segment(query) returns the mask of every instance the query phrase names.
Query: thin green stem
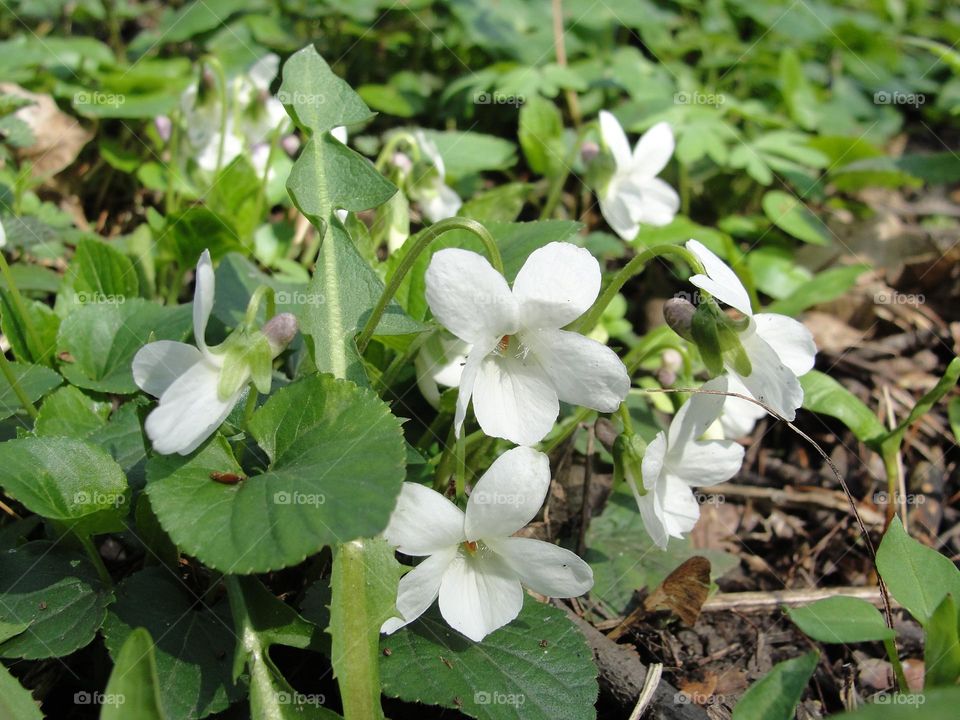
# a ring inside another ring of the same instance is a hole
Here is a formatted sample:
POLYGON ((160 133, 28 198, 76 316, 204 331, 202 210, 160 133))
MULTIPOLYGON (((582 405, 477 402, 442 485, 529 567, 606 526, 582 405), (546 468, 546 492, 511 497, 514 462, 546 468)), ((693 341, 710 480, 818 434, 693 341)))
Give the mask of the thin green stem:
POLYGON ((379 172, 383 173, 392 156, 393 152, 402 144, 406 144, 410 149, 414 162, 419 162, 422 156, 420 148, 414 135, 410 132, 400 131, 392 134, 385 143, 375 163, 375 167, 379 172))
POLYGON ((112 579, 100 555, 89 536, 83 535, 76 535, 81 545, 94 566, 101 580, 106 587, 110 588, 114 585, 112 579))
POLYGON ((38 411, 22 388, 10 363, 7 359, 4 353, 0 352, 0 371, 13 390, 21 404, 30 416, 35 419, 38 417, 38 411))
POLYGON ((167 169, 167 185, 164 205, 167 217, 174 214, 178 207, 178 199, 176 189, 176 178, 180 171, 179 158, 179 151, 182 116, 179 110, 175 110, 170 114, 171 124, 170 138, 168 144, 170 154, 167 169))
POLYGON ((378 325, 385 309, 396 293, 407 274, 413 266, 420 254, 436 239, 450 230, 464 230, 474 233, 483 243, 492 265, 499 273, 504 274, 503 265, 499 250, 495 240, 486 228, 478 222, 467 218, 453 217, 441 221, 428 227, 418 235, 414 244, 401 260, 394 274, 389 281, 369 317, 357 340, 357 344, 360 354, 364 352, 378 325))
MULTIPOLYGON (((28 350, 31 356, 36 352, 42 351, 24 300, 13 277, 11 269, 4 254, 0 250, 0 273, 3 277, 12 298, 17 311, 24 325, 28 342, 28 350)), ((40 358, 30 357, 35 360, 40 358)))
POLYGON ((904 693, 909 691, 909 687, 902 664, 899 658, 895 641, 891 638, 883 641, 884 646, 893 669, 895 678, 900 692, 904 693))
POLYGON ((571 329, 582 334, 589 333, 599 321, 605 309, 630 278, 641 272, 649 261, 656 257, 673 255, 684 261, 693 270, 698 273, 704 273, 702 265, 693 253, 681 246, 677 245, 664 244, 651 247, 644 250, 629 261, 614 277, 591 307, 579 320, 572 324, 571 329))
POLYGON ((550 219, 562 195, 563 188, 570 173, 570 169, 575 161, 585 136, 586 129, 584 126, 578 133, 574 143, 563 162, 563 166, 560 171, 551 181, 546 200, 539 216, 540 220, 550 219))

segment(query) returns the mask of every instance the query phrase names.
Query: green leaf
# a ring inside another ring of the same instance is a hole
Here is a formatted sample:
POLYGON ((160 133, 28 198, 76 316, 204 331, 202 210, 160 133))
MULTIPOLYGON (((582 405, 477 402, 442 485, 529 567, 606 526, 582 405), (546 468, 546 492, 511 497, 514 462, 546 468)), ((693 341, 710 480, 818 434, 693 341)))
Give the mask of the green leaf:
POLYGON ((953 397, 948 404, 948 415, 949 421, 954 437, 954 442, 960 445, 960 397, 953 397))
POLYGON ((18 720, 43 720, 44 716, 29 690, 23 687, 10 673, 4 665, 0 664, 0 717, 11 718, 18 720))
POLYGON ((733 711, 733 720, 793 720, 796 706, 800 700, 804 689, 820 660, 816 651, 776 664, 770 672, 751 686, 740 699, 733 711))
POLYGON ((310 644, 315 628, 303 619, 291 608, 276 598, 255 578, 231 576, 227 580, 230 602, 237 634, 237 640, 233 670, 234 677, 238 679, 245 666, 249 672, 250 684, 250 708, 252 717, 278 720, 339 718, 337 714, 322 707, 324 695, 303 695, 294 691, 270 658, 269 650, 272 645, 279 644, 302 648, 310 644))
MULTIPOLYGON (((274 289, 277 312, 293 312, 301 316, 306 311, 301 308, 322 305, 324 297, 309 295, 307 282, 297 283, 280 280, 261 271, 255 264, 239 253, 228 253, 220 262, 215 270, 216 284, 216 295, 212 314, 228 327, 236 327, 243 323, 247 306, 251 297, 259 286, 265 285, 274 289)), ((265 320, 265 308, 261 308, 259 320, 265 320)))
POLYGON ((332 573, 332 596, 330 610, 331 657, 341 694, 350 699, 350 708, 357 717, 382 718, 378 685, 369 678, 371 666, 376 671, 378 661, 380 628, 384 621, 397 614, 395 603, 402 569, 394 555, 394 551, 383 538, 359 540, 342 544, 336 549, 332 573), (371 692, 365 696, 365 689, 371 692))
POLYGON ((905 419, 881 441, 881 445, 899 448, 904 435, 911 425, 918 420, 925 414, 948 392, 952 390, 960 378, 960 358, 955 357, 948 365, 944 374, 932 389, 926 393, 916 404, 905 419))
POLYGON ((105 451, 81 441, 69 438, 28 437, 0 443, 0 467, 5 468, 0 483, 6 492, 38 515, 61 522, 80 535, 104 533, 123 529, 122 517, 126 516, 129 499, 129 488, 123 471, 105 451))
POLYGON ((262 181, 246 155, 240 154, 218 173, 205 200, 205 205, 219 216, 229 218, 239 241, 245 246, 252 246, 254 232, 260 222, 264 207, 261 201, 261 191, 262 181))
POLYGON ((780 54, 780 63, 779 67, 781 90, 791 117, 802 127, 807 130, 812 130, 816 128, 819 122, 818 104, 812 87, 805 76, 801 63, 795 51, 791 47, 787 47, 780 54))
POLYGON ((955 598, 960 597, 960 572, 949 558, 912 538, 905 531, 898 517, 894 517, 888 528, 878 549, 876 562, 878 571, 895 599, 922 625, 926 627, 934 612, 948 593, 955 598))
POLYGON ((595 582, 591 594, 619 613, 625 611, 636 590, 643 588, 656 588, 680 563, 694 555, 703 555, 711 561, 711 575, 713 579, 720 577, 738 564, 738 559, 727 553, 716 551, 703 551, 692 548, 688 539, 670 539, 666 551, 662 551, 654 545, 645 529, 635 501, 626 485, 621 485, 612 494, 601 515, 591 521, 587 536, 587 552, 584 557, 594 571, 595 582))
POLYGON ((65 276, 65 287, 71 290, 74 297, 66 299, 68 304, 120 303, 139 296, 139 282, 138 275, 132 261, 124 254, 105 242, 86 239, 80 241, 65 276))
POLYGON ((157 638, 155 650, 157 682, 162 709, 169 718, 201 718, 224 709, 243 694, 233 684, 230 660, 235 638, 228 612, 223 604, 211 608, 197 602, 197 597, 167 569, 160 567, 148 567, 126 578, 116 589, 117 600, 110 608, 102 630, 107 649, 118 664, 126 642, 140 628, 144 628, 157 638))
POLYGON ((939 720, 955 717, 958 705, 960 705, 960 688, 935 688, 924 693, 915 693, 878 696, 869 704, 855 712, 838 714, 831 717, 837 720, 939 720))
POLYGON ((139 720, 163 720, 167 717, 161 706, 156 655, 153 640, 149 632, 143 628, 138 628, 129 634, 118 654, 104 693, 105 700, 99 720, 122 720, 133 717, 139 720))
MULTIPOLYGON (((10 366, 19 386, 32 402, 40 398, 60 384, 62 379, 56 372, 40 365, 29 365, 21 363, 11 362, 10 366)), ((23 409, 19 399, 4 375, 0 375, 0 420, 8 418, 23 409)))
POLYGON ((60 320, 56 313, 43 302, 25 300, 26 318, 21 315, 11 293, 5 289, 0 289, 0 329, 10 342, 15 357, 21 361, 52 365, 60 320), (32 335, 27 328, 27 322, 33 328, 32 335))
POLYGON ((830 232, 821 220, 799 200, 791 194, 782 191, 774 190, 766 193, 762 200, 762 206, 765 214, 772 223, 787 234, 808 243, 819 245, 830 245, 830 232))
POLYGON ((73 386, 65 386, 57 390, 45 399, 35 423, 34 433, 39 436, 68 437, 82 439, 105 426, 107 417, 111 407, 110 403, 95 400, 73 386))
POLYGON ((924 649, 924 688, 955 685, 960 677, 960 629, 957 606, 952 595, 948 594, 938 606, 932 615, 926 629, 926 637, 924 649))
POLYGON ((184 340, 191 327, 191 305, 184 305, 173 308, 160 305, 138 298, 119 303, 87 305, 73 311, 61 324, 58 341, 59 348, 69 353, 73 361, 65 361, 61 366, 61 373, 73 384, 86 389, 119 394, 131 394, 138 391, 132 375, 131 365, 134 355, 146 343, 153 340, 184 340))
POLYGON ((252 435, 271 460, 268 470, 231 486, 210 480, 211 471, 243 473, 223 439, 216 438, 191 457, 157 456, 149 460, 147 491, 158 519, 177 546, 215 569, 240 574, 261 572, 295 565, 327 545, 375 535, 385 528, 404 477, 405 448, 399 422, 375 393, 329 375, 317 375, 298 381, 276 392, 254 416, 250 424, 252 435))
POLYGON ((559 110, 554 104, 538 95, 533 95, 522 107, 519 114, 519 140, 528 164, 533 171, 551 178, 558 170, 562 170, 567 151, 563 143, 563 121, 559 110))
POLYGON ((464 204, 460 210, 459 215, 477 220, 485 223, 499 223, 514 222, 520 214, 525 203, 531 191, 532 184, 516 182, 501 185, 476 195, 464 204))
MULTIPOLYGON (((366 376, 354 339, 366 322, 373 307, 383 292, 383 282, 363 259, 339 222, 335 221, 330 227, 319 253, 314 274, 306 294, 317 302, 291 308, 299 318, 302 332, 312 339, 312 356, 317 370, 347 378, 359 384, 367 384, 366 376)), ((392 302, 387 306, 374 335, 400 335, 420 332, 424 327, 409 318, 397 302, 392 302)))
POLYGON ((887 627, 881 614, 878 609, 866 601, 852 597, 838 596, 825 599, 800 607, 787 609, 788 615, 806 635, 817 641, 827 643, 849 643, 888 640, 895 638, 895 632, 887 627))
POLYGON ((444 161, 446 176, 456 178, 484 171, 507 170, 516 164, 516 146, 511 142, 495 136, 465 131, 447 131, 423 130, 426 137, 433 142, 444 161))
POLYGON ((278 93, 278 97, 296 123, 302 128, 309 130, 311 135, 326 133, 338 126, 362 123, 372 118, 373 114, 347 82, 337 76, 311 44, 291 56, 284 65, 282 72, 283 79, 278 93))
POLYGON ((435 610, 429 611, 417 621, 394 634, 381 639, 381 647, 391 651, 380 658, 384 694, 410 701, 419 701, 454 709, 479 720, 502 720, 522 718, 526 720, 587 719, 596 717, 597 680, 591 652, 582 635, 561 610, 534 601, 527 597, 520 615, 509 624, 486 637, 482 643, 473 643, 449 627, 435 610))
POLYGON ((858 277, 868 270, 868 265, 854 265, 831 268, 819 273, 813 278, 803 284, 785 297, 772 303, 766 308, 765 312, 777 313, 789 316, 794 316, 809 308, 819 304, 829 302, 840 297, 855 284, 858 277))
POLYGON ((91 642, 104 620, 107 606, 112 600, 112 593, 102 586, 95 570, 85 557, 45 541, 34 541, 0 554, 0 623, 29 625, 25 631, 0 644, 0 658, 42 659, 67 655, 91 642))
POLYGON ((249 250, 249 245, 245 247, 232 220, 204 206, 194 205, 176 214, 167 216, 162 229, 158 234, 158 243, 183 267, 192 268, 203 251, 208 249, 214 262, 230 251, 249 250))
POLYGON ((874 442, 886 434, 886 430, 871 410, 849 391, 833 378, 816 370, 812 370, 799 379, 804 392, 803 407, 814 412, 838 419, 862 442, 874 442))

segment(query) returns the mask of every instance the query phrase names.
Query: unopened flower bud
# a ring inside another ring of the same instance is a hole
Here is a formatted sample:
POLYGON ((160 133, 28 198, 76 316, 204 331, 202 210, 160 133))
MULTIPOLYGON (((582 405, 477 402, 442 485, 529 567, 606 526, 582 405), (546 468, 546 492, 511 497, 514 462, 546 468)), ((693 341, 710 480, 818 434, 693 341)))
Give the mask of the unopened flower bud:
POLYGON ((691 329, 693 317, 696 311, 696 307, 689 301, 684 298, 671 298, 665 302, 663 309, 663 314, 666 324, 675 332, 682 337, 688 340, 693 340, 691 329))
POLYGON ((297 318, 292 313, 280 313, 272 318, 260 330, 267 339, 274 357, 280 354, 289 344, 297 334, 299 327, 297 318))
POLYGON ((580 155, 581 153, 581 158, 584 164, 589 164, 600 154, 600 147, 596 142, 590 141, 585 141, 581 146, 580 155))
POLYGON ((657 379, 663 387, 667 387, 671 386, 677 381, 677 374, 683 366, 683 357, 678 351, 672 348, 668 348, 661 354, 661 365, 656 374, 657 379))
POLYGON ((412 169, 413 165, 409 156, 402 152, 395 152, 391 159, 391 163, 404 174, 409 173, 412 169))
POLYGON ((294 134, 287 134, 281 140, 281 146, 286 153, 291 157, 296 154, 300 146, 300 140, 298 136, 294 134))
POLYGON ((155 118, 154 123, 155 128, 160 138, 165 142, 169 142, 172 132, 172 123, 170 118, 165 115, 160 115, 155 118))

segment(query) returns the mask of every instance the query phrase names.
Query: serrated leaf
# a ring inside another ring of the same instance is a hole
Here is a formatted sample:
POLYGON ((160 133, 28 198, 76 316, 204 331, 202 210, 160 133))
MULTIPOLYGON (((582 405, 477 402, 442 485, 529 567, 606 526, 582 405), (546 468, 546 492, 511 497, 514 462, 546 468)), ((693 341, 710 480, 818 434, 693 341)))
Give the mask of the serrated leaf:
POLYGON ((782 191, 774 190, 766 193, 762 200, 762 206, 765 214, 772 223, 789 235, 805 242, 818 245, 830 245, 830 232, 821 220, 799 200, 791 194, 782 191))
POLYGON ((85 557, 45 541, 34 541, 0 554, 0 594, 3 598, 0 608, 0 622, 29 625, 25 631, 0 644, 0 657, 11 658, 40 659, 67 655, 91 642, 106 616, 106 608, 113 598, 111 592, 102 586, 94 569, 85 557))
POLYGON ((5 492, 39 515, 63 523, 80 535, 104 533, 123 529, 122 518, 127 514, 130 492, 124 472, 109 455, 101 449, 76 439, 57 437, 27 437, 0 443, 0 467, 5 468, 0 483, 5 492))
POLYGON ((105 700, 100 716, 100 720, 122 720, 133 717, 139 720, 164 720, 167 716, 162 709, 160 698, 156 656, 152 637, 146 629, 139 628, 130 633, 116 657, 114 666, 104 692, 105 700))
POLYGON ((9 341, 15 357, 21 361, 48 365, 52 365, 60 319, 54 311, 44 303, 25 299, 26 319, 20 313, 11 293, 6 289, 0 289, 0 329, 9 341), (27 328, 27 322, 32 328, 32 335, 27 328))
MULTIPOLYGON (((60 375, 46 367, 13 362, 9 364, 18 384, 29 399, 34 402, 58 386, 62 381, 60 375)), ((5 376, 0 375, 0 420, 5 419, 23 409, 20 401, 5 376)))
POLYGON ((960 572, 949 558, 908 536, 898 516, 893 518, 878 549, 876 562, 878 571, 888 587, 891 594, 921 625, 926 626, 937 607, 947 594, 960 598, 960 572))
POLYGON ((520 615, 508 625, 487 636, 482 643, 473 643, 449 627, 435 610, 429 611, 416 622, 381 640, 381 647, 391 651, 381 657, 380 666, 384 693, 390 696, 452 708, 480 720, 552 720, 559 718, 587 720, 596 716, 597 680, 591 652, 582 635, 561 610, 538 603, 527 597, 520 615))
POLYGON ((888 640, 895 638, 895 632, 886 626, 883 617, 878 609, 866 601, 851 597, 838 596, 825 599, 800 607, 787 609, 787 613, 793 622, 807 635, 817 641, 827 643, 849 643, 888 640))
POLYGON ((39 436, 84 438, 104 426, 111 407, 110 403, 95 400, 73 386, 65 386, 57 390, 47 397, 41 407, 35 423, 34 433, 39 436))
POLYGON ((2 664, 0 664, 0 717, 11 718, 18 720, 43 720, 43 714, 31 693, 18 682, 2 664))
POLYGON ((58 340, 59 349, 69 353, 71 360, 63 363, 60 368, 63 375, 73 384, 86 389, 119 394, 131 394, 139 391, 132 374, 131 364, 136 352, 149 341, 162 339, 183 341, 191 328, 191 305, 184 305, 173 308, 163 306, 137 298, 120 303, 86 305, 75 310, 61 323, 58 340))
POLYGON ((873 442, 886 434, 885 428, 869 408, 838 382, 829 376, 813 369, 799 379, 804 392, 803 408, 838 419, 862 442, 873 442))
POLYGON ((107 243, 88 239, 84 239, 79 243, 65 275, 65 286, 73 295, 66 300, 68 305, 107 302, 121 302, 139 296, 139 279, 132 261, 124 254, 107 243))
POLYGON ((236 638, 225 606, 212 609, 202 604, 198 606, 196 596, 180 583, 169 570, 159 567, 148 567, 125 579, 116 589, 117 600, 111 605, 103 626, 103 634, 107 648, 117 663, 126 641, 139 628, 144 628, 156 637, 156 668, 161 705, 167 717, 188 720, 201 718, 224 709, 243 695, 232 683, 231 654, 236 638))
POLYGON ((243 473, 224 441, 216 437, 191 457, 157 456, 149 460, 147 491, 158 519, 178 547, 216 569, 239 574, 262 572, 294 565, 327 545, 375 535, 385 528, 404 477, 405 448, 399 422, 375 393, 329 375, 317 375, 298 381, 276 392, 254 416, 249 427, 255 440, 271 459, 269 469, 231 486, 210 480, 211 471, 243 473))
POLYGON ((740 699, 733 711, 733 720, 793 720, 796 706, 799 702, 803 692, 819 661, 818 652, 810 652, 799 657, 776 664, 773 669, 749 688, 740 699))

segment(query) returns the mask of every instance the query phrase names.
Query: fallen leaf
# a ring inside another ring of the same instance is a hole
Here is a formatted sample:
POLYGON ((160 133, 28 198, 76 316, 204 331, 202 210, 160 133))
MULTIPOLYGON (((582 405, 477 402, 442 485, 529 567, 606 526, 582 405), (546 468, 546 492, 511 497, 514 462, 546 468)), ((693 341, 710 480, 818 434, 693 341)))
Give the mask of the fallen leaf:
POLYGON ((692 626, 696 623, 703 605, 707 598, 710 585, 710 561, 702 556, 693 556, 685 561, 670 573, 661 584, 644 602, 646 610, 669 609, 687 625, 692 626))

